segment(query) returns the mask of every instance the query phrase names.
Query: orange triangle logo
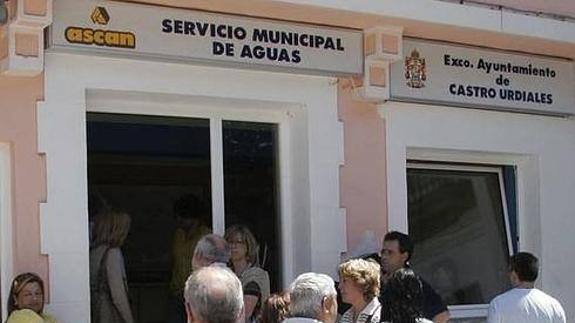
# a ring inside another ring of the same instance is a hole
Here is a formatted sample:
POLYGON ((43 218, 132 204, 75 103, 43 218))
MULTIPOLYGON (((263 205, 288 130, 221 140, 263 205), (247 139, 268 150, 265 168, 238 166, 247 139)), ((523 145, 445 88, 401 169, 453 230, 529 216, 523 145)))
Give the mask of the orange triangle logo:
POLYGON ((110 19, 110 17, 107 11, 104 7, 96 7, 93 11, 90 17, 93 22, 93 23, 101 25, 107 25, 110 19))

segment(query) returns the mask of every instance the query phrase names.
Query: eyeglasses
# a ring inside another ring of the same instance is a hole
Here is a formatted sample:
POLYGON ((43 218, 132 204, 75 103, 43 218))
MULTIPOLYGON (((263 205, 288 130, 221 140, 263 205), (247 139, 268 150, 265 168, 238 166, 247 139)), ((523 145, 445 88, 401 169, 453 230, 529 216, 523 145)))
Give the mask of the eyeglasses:
POLYGON ((228 241, 228 244, 233 245, 241 245, 245 244, 245 241, 241 240, 235 240, 231 241, 228 241))

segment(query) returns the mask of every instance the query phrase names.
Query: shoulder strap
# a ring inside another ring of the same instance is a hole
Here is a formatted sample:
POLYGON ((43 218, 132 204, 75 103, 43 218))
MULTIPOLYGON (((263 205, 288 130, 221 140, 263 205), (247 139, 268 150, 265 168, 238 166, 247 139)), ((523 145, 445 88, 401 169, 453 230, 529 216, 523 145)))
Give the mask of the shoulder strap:
MULTIPOLYGON (((106 267, 108 255, 111 248, 109 246, 105 251, 100 261, 98 270, 97 279, 97 290, 98 292, 107 294, 111 300, 111 291, 107 281, 107 269, 106 267)), ((125 321, 121 314, 119 309, 113 301, 111 304, 113 307, 118 318, 123 322, 125 321)), ((127 293, 127 286, 123 286, 125 287, 127 293)), ((99 309, 100 304, 98 304, 99 309)), ((100 322, 99 320, 95 322, 100 322)))
POLYGON ((367 323, 371 323, 371 322, 373 318, 374 314, 372 314, 367 317, 365 322, 367 323))
POLYGON ((377 323, 381 322, 381 312, 382 308, 381 304, 366 318, 365 322, 368 323, 377 323))
POLYGON ((97 286, 99 287, 103 277, 104 271, 105 269, 106 271, 105 265, 107 261, 107 259, 108 253, 110 249, 108 246, 107 248, 104 252, 101 259, 100 260, 98 269, 97 280, 97 286))
MULTIPOLYGON (((375 311, 373 311, 370 315, 366 317, 365 322, 366 323, 372 323, 372 321, 374 318, 375 315, 377 317, 375 318, 379 318, 376 315, 378 311, 380 311, 380 310, 379 306, 375 311)), ((381 320, 377 319, 377 320, 378 323, 381 320)), ((376 323, 375 321, 374 323, 376 323)))
POLYGON ((96 279, 93 286, 91 286, 92 290, 91 291, 93 296, 94 296, 102 292, 106 289, 107 283, 103 280, 105 280, 105 274, 107 259, 110 248, 108 246, 105 251, 103 253, 98 265, 96 277, 96 279))
POLYGON ((100 297, 101 293, 105 290, 104 284, 102 284, 105 267, 105 264, 109 249, 111 248, 107 247, 102 256, 99 262, 97 271, 96 280, 91 288, 91 321, 96 323, 100 323, 100 297))

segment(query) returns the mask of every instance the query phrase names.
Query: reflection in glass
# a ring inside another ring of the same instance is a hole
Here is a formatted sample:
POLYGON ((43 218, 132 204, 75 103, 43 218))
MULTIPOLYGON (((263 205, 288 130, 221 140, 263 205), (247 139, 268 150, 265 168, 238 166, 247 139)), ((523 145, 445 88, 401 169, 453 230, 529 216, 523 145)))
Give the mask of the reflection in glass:
POLYGON ((509 285, 506 268, 509 254, 498 173, 408 168, 407 172, 409 232, 415 243, 415 250, 412 262, 414 267, 436 290, 449 305, 462 304, 486 304, 496 295, 508 289, 509 285))
POLYGON ((280 277, 279 252, 280 230, 278 206, 278 195, 277 124, 247 122, 223 121, 223 142, 225 206, 225 222, 227 227, 237 223, 247 225, 258 241, 260 246, 260 259, 262 267, 269 272, 272 292, 277 290, 280 277))

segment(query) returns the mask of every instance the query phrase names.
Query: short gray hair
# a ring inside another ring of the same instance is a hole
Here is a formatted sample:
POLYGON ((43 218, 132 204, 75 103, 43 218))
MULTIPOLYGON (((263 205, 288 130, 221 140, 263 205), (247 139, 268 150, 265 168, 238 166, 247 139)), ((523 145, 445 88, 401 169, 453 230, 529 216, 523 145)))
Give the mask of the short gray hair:
POLYGON ((208 262, 213 263, 215 262, 228 263, 230 256, 230 249, 228 244, 224 238, 216 234, 209 234, 202 237, 197 243, 195 249, 194 254, 205 258, 208 262))
POLYGON ((198 320, 207 323, 235 323, 242 314, 244 309, 243 295, 241 282, 233 272, 227 268, 215 267, 204 267, 197 270, 187 279, 184 292, 185 301, 196 316, 198 320))
POLYGON ((335 285, 333 279, 328 275, 310 272, 299 275, 292 283, 289 288, 290 300, 290 317, 302 317, 316 319, 320 319, 324 297, 336 297, 337 293, 335 289, 335 285))

